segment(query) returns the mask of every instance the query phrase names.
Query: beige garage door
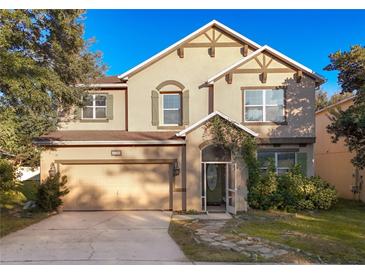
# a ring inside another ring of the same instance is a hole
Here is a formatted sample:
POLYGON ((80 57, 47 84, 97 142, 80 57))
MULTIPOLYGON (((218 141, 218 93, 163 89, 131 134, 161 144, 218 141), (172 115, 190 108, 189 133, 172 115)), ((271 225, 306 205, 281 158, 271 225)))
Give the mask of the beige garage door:
POLYGON ((147 209, 151 210, 156 209, 171 209, 170 196, 170 179, 169 164, 97 164, 61 164, 60 167, 61 174, 67 176, 70 193, 64 197, 65 210, 104 210, 147 209))

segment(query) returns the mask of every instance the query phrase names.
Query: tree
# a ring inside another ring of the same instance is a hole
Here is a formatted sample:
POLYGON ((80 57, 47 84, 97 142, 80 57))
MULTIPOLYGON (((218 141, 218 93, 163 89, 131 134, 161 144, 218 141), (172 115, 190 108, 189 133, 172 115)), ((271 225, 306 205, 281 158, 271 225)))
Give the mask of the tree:
POLYGON ((75 105, 81 105, 80 99, 84 90, 76 85, 80 83, 85 83, 102 74, 105 68, 101 62, 101 53, 91 53, 88 47, 92 44, 92 40, 85 41, 82 37, 84 33, 84 10, 0 10, 0 147, 16 154, 19 161, 33 163, 37 161, 38 150, 32 144, 32 139, 56 128, 59 122, 58 111, 68 111, 75 105))
POLYGON ((324 108, 328 106, 329 105, 329 101, 326 92, 322 90, 317 90, 315 95, 316 103, 316 111, 324 108))
POLYGON ((350 51, 346 52, 339 51, 330 55, 331 64, 324 68, 327 70, 339 70, 338 80, 344 93, 355 93, 356 95, 353 105, 346 110, 335 109, 330 113, 332 114, 331 118, 332 122, 327 128, 328 132, 333 134, 332 139, 333 142, 337 142, 339 138, 343 137, 347 146, 350 151, 355 153, 355 157, 352 159, 352 163, 357 167, 361 169, 365 168, 365 47, 358 45, 351 47, 350 51))

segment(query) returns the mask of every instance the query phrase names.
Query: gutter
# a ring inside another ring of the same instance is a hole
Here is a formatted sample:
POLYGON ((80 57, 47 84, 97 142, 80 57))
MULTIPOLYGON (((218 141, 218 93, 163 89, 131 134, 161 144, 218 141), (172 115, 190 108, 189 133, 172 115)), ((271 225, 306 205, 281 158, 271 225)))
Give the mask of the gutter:
POLYGON ((125 83, 114 83, 112 84, 79 84, 75 86, 79 87, 83 87, 98 88, 127 88, 127 84, 125 83))
POLYGON ((185 140, 166 140, 162 141, 158 140, 146 140, 144 141, 38 141, 32 142, 36 145, 41 146, 89 146, 94 145, 98 146, 109 145, 184 145, 186 144, 185 140))

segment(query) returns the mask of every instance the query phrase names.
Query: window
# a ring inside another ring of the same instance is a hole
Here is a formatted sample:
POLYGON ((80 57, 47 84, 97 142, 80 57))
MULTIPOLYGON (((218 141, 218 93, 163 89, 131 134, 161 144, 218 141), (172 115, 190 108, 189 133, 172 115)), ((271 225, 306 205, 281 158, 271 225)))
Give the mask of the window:
POLYGON ((181 93, 163 93, 161 97, 162 97, 162 124, 165 125, 180 125, 181 123, 181 93))
POLYGON ((273 90, 244 90, 244 122, 282 122, 285 120, 284 113, 284 90, 280 89, 273 90))
POLYGON ((107 114, 106 111, 107 107, 106 103, 107 99, 106 95, 95 94, 91 94, 83 97, 83 101, 84 105, 82 113, 82 119, 105 119, 107 114))
POLYGON ((295 152, 280 152, 262 151, 257 153, 257 157, 260 165, 260 169, 263 171, 266 171, 271 162, 274 164, 276 171, 277 174, 282 174, 288 172, 296 163, 296 161, 295 152))

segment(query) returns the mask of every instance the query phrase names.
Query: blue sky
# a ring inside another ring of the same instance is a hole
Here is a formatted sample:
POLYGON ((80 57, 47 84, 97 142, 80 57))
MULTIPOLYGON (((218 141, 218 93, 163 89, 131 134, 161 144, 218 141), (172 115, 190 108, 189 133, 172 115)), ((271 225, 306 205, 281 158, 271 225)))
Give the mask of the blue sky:
POLYGON ((321 87, 330 94, 339 90, 337 82, 337 73, 322 70, 329 62, 328 54, 340 50, 348 50, 351 45, 360 44, 365 45, 365 10, 88 10, 86 16, 86 25, 85 38, 96 37, 96 42, 91 49, 103 51, 103 60, 110 67, 106 75, 114 75, 119 74, 131 68, 189 34, 210 21, 215 19, 262 45, 268 44, 270 46, 310 68, 327 78, 327 83, 321 87))

